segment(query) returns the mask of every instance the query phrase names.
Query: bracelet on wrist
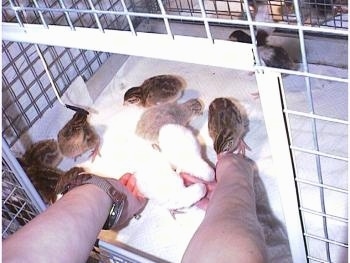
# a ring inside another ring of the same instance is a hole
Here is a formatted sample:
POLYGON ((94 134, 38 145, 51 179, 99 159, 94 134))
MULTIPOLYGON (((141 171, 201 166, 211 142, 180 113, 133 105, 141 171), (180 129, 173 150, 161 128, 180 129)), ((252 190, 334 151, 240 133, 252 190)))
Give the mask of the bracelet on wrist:
POLYGON ((89 184, 93 184, 97 186, 105 192, 106 192, 108 196, 112 199, 112 205, 109 212, 107 219, 104 225, 103 224, 103 229, 106 230, 110 229, 120 218, 126 203, 126 195, 117 190, 106 178, 101 177, 85 172, 80 172, 75 175, 70 177, 64 184, 59 186, 58 193, 64 194, 71 190, 80 185, 89 184))

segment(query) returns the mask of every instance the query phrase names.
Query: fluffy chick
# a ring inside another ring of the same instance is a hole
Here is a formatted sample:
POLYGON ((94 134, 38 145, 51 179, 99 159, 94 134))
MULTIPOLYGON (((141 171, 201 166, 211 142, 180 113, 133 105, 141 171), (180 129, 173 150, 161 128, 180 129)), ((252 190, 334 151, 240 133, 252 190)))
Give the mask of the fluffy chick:
POLYGON ((176 169, 178 173, 184 172, 191 175, 208 182, 213 181, 215 176, 215 173, 213 169, 202 157, 201 151, 201 147, 197 139, 191 130, 181 125, 173 124, 167 124, 162 126, 159 132, 159 146, 162 153, 166 158, 176 169))
POLYGON ((187 187, 185 186, 182 178, 172 168, 168 161, 161 152, 150 149, 150 152, 144 155, 144 158, 135 165, 134 175, 136 179, 137 186, 143 196, 156 203, 160 206, 170 211, 171 215, 175 218, 176 213, 181 213, 184 209, 188 208, 203 198, 206 194, 206 187, 204 183, 198 182, 187 187))
POLYGON ((97 154, 98 156, 99 154, 100 138, 92 126, 88 123, 88 112, 84 110, 76 112, 73 116, 59 132, 57 138, 59 148, 62 154, 67 157, 75 159, 87 151, 92 149, 91 157, 93 162, 97 154))
POLYGON ((218 155, 220 152, 232 152, 236 150, 241 154, 245 155, 246 149, 250 150, 250 149, 243 139, 248 130, 249 122, 246 113, 241 105, 236 101, 226 98, 221 97, 215 99, 211 102, 209 106, 208 121, 208 126, 209 134, 212 139, 214 143, 214 149, 218 155))
MULTIPOLYGON (((257 32, 256 37, 258 52, 261 59, 264 64, 269 67, 280 68, 285 69, 296 70, 297 66, 291 58, 288 53, 283 47, 270 45, 267 43, 268 33, 264 30, 259 29, 257 32)), ((229 35, 229 40, 241 42, 246 43, 252 43, 251 37, 248 34, 241 30, 236 30, 229 35)))
POLYGON ((157 75, 145 80, 140 86, 129 88, 124 95, 124 105, 131 104, 148 107, 165 103, 169 102, 173 102, 180 98, 186 85, 185 80, 178 76, 172 75, 157 75))
POLYGON ((137 124, 135 133, 139 136, 156 144, 158 140, 159 131, 162 126, 166 124, 177 124, 185 126, 191 121, 194 116, 202 114, 203 110, 203 106, 199 99, 191 99, 183 103, 168 103, 152 107, 144 112, 141 116, 137 124))
POLYGON ((27 166, 33 166, 31 165, 50 167, 57 167, 62 160, 63 156, 59 149, 57 141, 54 139, 45 139, 47 140, 42 140, 35 143, 30 146, 23 155, 20 159, 21 164, 27 166))

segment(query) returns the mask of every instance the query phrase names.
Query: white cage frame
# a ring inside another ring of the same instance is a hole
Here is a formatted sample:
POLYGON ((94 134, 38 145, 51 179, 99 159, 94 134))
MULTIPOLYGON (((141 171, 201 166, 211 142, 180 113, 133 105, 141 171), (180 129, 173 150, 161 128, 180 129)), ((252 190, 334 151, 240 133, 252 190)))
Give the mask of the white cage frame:
MULTIPOLYGON (((78 9, 66 8, 64 1, 58 1, 60 7, 51 8, 34 1, 32 6, 22 6, 12 1, 7 1, 6 9, 13 11, 16 17, 16 22, 3 22, 2 29, 2 37, 3 41, 28 43, 69 48, 83 49, 134 56, 140 56, 208 65, 250 71, 255 71, 258 86, 276 172, 280 174, 279 183, 282 203, 284 210, 287 228, 294 262, 332 262, 328 251, 326 261, 307 255, 307 238, 319 239, 327 244, 333 244, 347 248, 348 244, 320 237, 308 235, 303 229, 303 224, 300 217, 303 209, 298 202, 298 195, 297 191, 290 192, 290 186, 300 183, 317 185, 322 193, 324 188, 348 194, 347 189, 342 189, 325 185, 322 181, 316 182, 309 182, 301 180, 295 173, 293 163, 293 151, 306 152, 315 156, 316 160, 322 156, 348 162, 348 157, 320 151, 317 144, 317 131, 314 132, 315 149, 305 149, 294 146, 291 140, 288 122, 288 115, 304 116, 313 120, 324 120, 349 126, 349 121, 315 114, 313 107, 312 97, 309 97, 309 112, 300 112, 289 110, 286 106, 282 85, 281 74, 286 73, 304 77, 306 89, 310 95, 310 78, 323 79, 348 84, 348 78, 344 78, 311 73, 308 68, 304 37, 305 32, 329 34, 331 36, 348 36, 348 31, 340 28, 318 27, 312 27, 304 23, 301 14, 299 1, 293 0, 295 11, 295 23, 274 23, 258 21, 254 21, 249 12, 245 12, 246 20, 237 20, 207 16, 206 8, 202 0, 197 1, 201 13, 196 16, 185 16, 167 13, 164 2, 160 0, 155 1, 159 8, 158 13, 150 13, 136 12, 127 9, 126 1, 119 0, 121 11, 108 11, 95 8, 93 1, 88 0, 88 9, 78 9), (296 31, 300 41, 301 61, 302 67, 300 71, 293 71, 262 66, 260 62, 256 45, 236 43, 214 38, 210 29, 213 23, 218 23, 226 25, 249 26, 250 32, 254 32, 254 27, 259 26, 296 31), (172 20, 182 20, 202 23, 205 29, 206 36, 200 37, 177 35, 173 33, 169 21, 172 20), (165 27, 163 34, 136 31, 133 22, 134 17, 157 19, 163 22, 165 27), (100 14, 120 16, 125 16, 130 30, 120 30, 104 28, 99 19, 100 14), (69 16, 73 13, 89 14, 93 16, 97 27, 93 28, 75 26, 69 16), (43 16, 45 12, 60 12, 66 16, 66 26, 48 24, 43 16), (26 23, 20 15, 26 12, 36 12, 40 18, 38 23, 26 23), (213 54, 205 57, 201 54, 213 54), (154 49, 149 49, 150 44, 154 49)), ((100 248, 108 254, 111 259, 126 257, 125 261, 115 262, 144 262, 149 260, 121 248, 111 246, 101 241, 100 248)), ((12 155, 7 142, 3 139, 3 157, 17 178, 26 178, 25 174, 12 155)), ((34 205, 40 213, 45 207, 28 179, 24 179, 20 183, 26 190, 30 200, 37 200, 34 205)), ((326 221, 330 216, 347 224, 348 218, 335 218, 323 211, 319 215, 326 221)), ((249 10, 248 2, 244 0, 242 4, 245 10, 249 10)), ((316 211, 307 211, 312 213, 316 211)))

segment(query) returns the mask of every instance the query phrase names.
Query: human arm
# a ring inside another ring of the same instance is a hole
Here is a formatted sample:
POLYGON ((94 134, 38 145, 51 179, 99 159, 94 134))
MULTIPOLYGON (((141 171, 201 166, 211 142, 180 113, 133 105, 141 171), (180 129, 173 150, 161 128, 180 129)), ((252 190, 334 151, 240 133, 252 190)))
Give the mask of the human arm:
MULTIPOLYGON (((60 199, 46 210, 5 240, 3 242, 3 262, 71 262, 86 262, 96 240, 97 236, 106 220, 108 214, 112 204, 111 198, 101 189, 95 185, 91 184, 87 184, 76 187, 67 193, 60 199)), ((144 207, 145 203, 144 199, 137 198, 120 183, 114 179, 113 185, 119 190, 127 195, 127 207, 121 216, 124 218, 130 218, 144 207)))
POLYGON ((256 216, 255 197, 253 185, 254 167, 250 161, 243 157, 229 153, 218 155, 218 161, 216 167, 217 184, 208 204, 205 217, 190 242, 183 256, 182 262, 237 262, 242 263, 247 262, 262 263, 267 261, 266 248, 262 230, 256 216))

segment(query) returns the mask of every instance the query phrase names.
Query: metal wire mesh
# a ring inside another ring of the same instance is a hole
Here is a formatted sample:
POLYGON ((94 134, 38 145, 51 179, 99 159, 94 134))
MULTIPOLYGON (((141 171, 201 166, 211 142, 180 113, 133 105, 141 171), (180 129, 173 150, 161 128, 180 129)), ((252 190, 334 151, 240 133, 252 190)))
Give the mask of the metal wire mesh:
MULTIPOLYGON (((10 22, 17 22, 19 21, 36 24, 42 24, 46 26, 53 25, 57 25, 70 26, 71 28, 78 27, 98 28, 100 26, 106 29, 111 28, 121 30, 127 29, 127 22, 125 16, 104 14, 99 16, 97 16, 89 12, 84 12, 84 10, 88 10, 92 8, 91 1, 41 1, 39 6, 36 1, 3 1, 3 21, 10 22), (7 8, 12 5, 14 5, 23 7, 25 11, 15 13, 10 9, 7 8), (73 12, 68 12, 64 10, 70 10, 73 12), (41 11, 41 7, 45 11, 41 11)), ((118 12, 122 11, 122 7, 118 1, 94 1, 93 5, 97 10, 114 11, 118 12)))
POLYGON ((291 146, 295 170, 296 187, 299 198, 299 208, 303 225, 308 257, 311 262, 336 262, 347 255, 348 243, 347 235, 348 221, 347 211, 348 185, 347 169, 348 161, 348 148, 343 139, 347 138, 348 118, 347 112, 343 110, 347 108, 347 100, 348 88, 345 84, 327 81, 327 86, 320 90, 323 81, 311 79, 310 91, 304 91, 305 101, 304 108, 296 111, 292 102, 285 98, 285 112, 288 123, 291 146), (331 92, 327 89, 339 86, 339 90, 331 92), (310 94, 317 95, 318 100, 309 99, 310 94), (328 99, 334 103, 327 103, 328 99), (333 180, 335 175, 338 180, 333 180), (336 205, 333 200, 337 200, 336 205), (338 255, 337 259, 334 255, 338 255))
MULTIPOLYGON (((3 1, 3 22, 24 22, 36 24, 42 24, 46 27, 50 25, 68 25, 73 29, 80 26, 91 28, 127 30, 131 30, 132 23, 138 24, 141 19, 146 17, 157 18, 161 18, 160 15, 169 15, 171 19, 175 19, 185 21, 196 21, 188 17, 202 17, 203 11, 208 18, 215 18, 237 20, 247 20, 242 0, 227 0, 203 1, 203 6, 201 7, 200 1, 195 0, 139 1, 86 1, 41 1, 40 5, 35 1, 3 1), (171 15, 180 16, 179 18, 171 17, 171 15), (14 5, 17 11, 14 13, 14 5), (131 16, 132 19, 128 21, 131 16)), ((302 19, 303 25, 309 26, 326 27, 337 29, 348 29, 347 2, 343 0, 329 1, 319 1, 311 0, 309 1, 301 1, 300 6, 300 12, 302 19)), ((260 9, 268 8, 268 14, 265 15, 264 20, 270 22, 297 25, 297 21, 293 1, 275 0, 277 1, 268 0, 270 1, 249 1, 253 19, 260 9)), ((256 20, 262 19, 258 14, 256 20)))
MULTIPOLYGON (((33 45, 24 43, 18 43, 3 41, 3 55, 2 84, 3 136, 10 146, 42 116, 47 109, 51 107, 56 100, 56 98, 46 73, 33 45)), ((110 55, 105 53, 56 47, 39 46, 46 60, 54 81, 62 95, 76 77, 80 75, 85 79, 89 79, 91 76, 102 64, 110 55)))
POLYGON ((5 238, 15 232, 24 225, 36 216, 40 212, 34 204, 33 204, 23 188, 20 184, 15 175, 11 170, 4 159, 2 161, 2 237, 5 238))

